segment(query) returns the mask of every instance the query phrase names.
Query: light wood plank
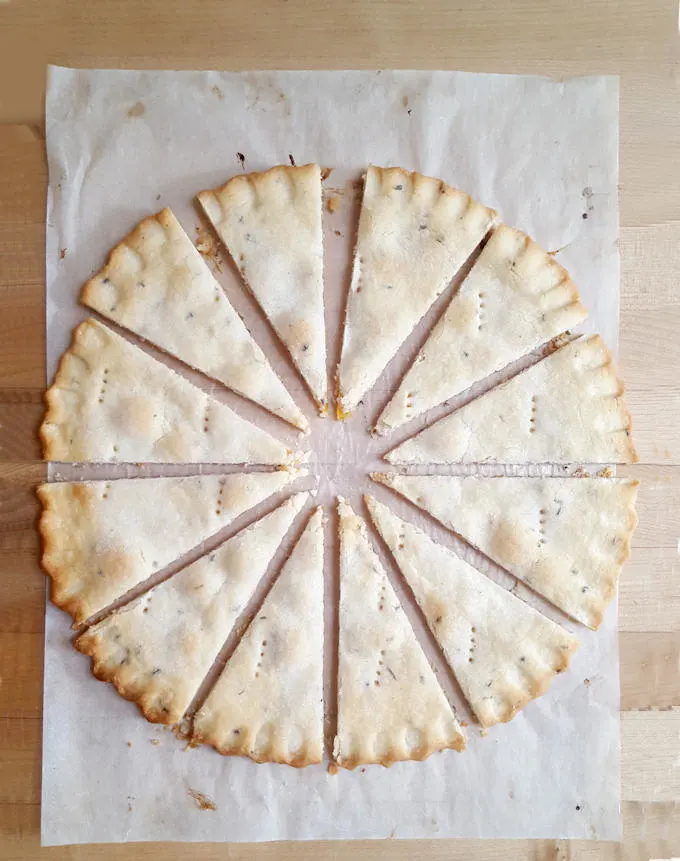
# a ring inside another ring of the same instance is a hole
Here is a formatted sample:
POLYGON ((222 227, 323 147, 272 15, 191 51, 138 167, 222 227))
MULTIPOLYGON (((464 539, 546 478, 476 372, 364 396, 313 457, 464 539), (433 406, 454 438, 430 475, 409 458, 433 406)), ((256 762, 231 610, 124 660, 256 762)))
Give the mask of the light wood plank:
POLYGON ((2 419, 0 426, 0 461, 37 461, 42 457, 41 448, 37 432, 44 413, 43 398, 43 389, 36 390, 17 388, 0 390, 0 412, 2 419))
MULTIPOLYGON (((680 219, 666 224, 647 224, 637 227, 623 227, 620 232, 621 278, 621 303, 626 312, 643 311, 658 309, 675 309, 680 307, 680 287, 676 276, 680 269, 680 219)), ((624 327, 622 335, 628 335, 624 327)), ((631 312, 631 320, 636 319, 631 312)))
POLYGON ((631 556, 623 569, 620 583, 619 630, 643 632, 680 630, 680 498, 680 467, 637 466, 618 470, 618 474, 638 478, 640 482, 637 509, 640 522, 634 536, 631 556))
POLYGON ((628 801, 675 801, 680 799, 680 710, 661 712, 624 712, 621 717, 622 769, 621 781, 622 797, 628 801))
POLYGON ((621 668, 621 709, 625 711, 667 709, 680 706, 680 630, 669 633, 621 633, 619 640, 621 668))
POLYGON ((41 723, 39 718, 26 718, 22 719, 0 718, 0 803, 33 804, 39 802, 40 794, 41 744, 41 723))
POLYGON ((3 696, 0 700, 0 719, 40 718, 42 713, 42 674, 40 670, 43 660, 43 635, 39 633, 28 634, 0 633, 0 679, 12 679, 11 694, 3 696))
MULTIPOLYGON (((0 575, 2 579, 0 610, 0 634, 16 633, 28 634, 35 633, 41 634, 44 629, 45 577, 39 565, 39 554, 35 546, 27 552, 20 554, 13 552, 0 552, 0 575)), ((41 665, 35 667, 36 674, 41 675, 41 665)))

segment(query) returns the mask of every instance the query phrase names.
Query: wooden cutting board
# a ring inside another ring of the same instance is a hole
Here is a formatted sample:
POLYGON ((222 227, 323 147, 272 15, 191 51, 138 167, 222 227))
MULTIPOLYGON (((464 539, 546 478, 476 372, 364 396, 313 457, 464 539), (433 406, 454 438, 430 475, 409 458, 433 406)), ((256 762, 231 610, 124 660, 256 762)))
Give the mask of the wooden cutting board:
MULTIPOLYGON (((385 19, 383 5, 373 0, 353 9, 378 43, 379 21, 397 42, 373 57, 369 65, 451 66, 450 37, 457 44, 456 66, 488 70, 540 71, 542 62, 567 71, 589 70, 630 72, 622 86, 622 261, 621 362, 641 465, 619 471, 642 479, 639 501, 640 524, 621 583, 620 598, 624 846, 567 841, 410 841, 193 846, 193 858, 316 859, 503 859, 659 858, 680 855, 680 220, 680 182, 677 84, 673 85, 666 36, 673 33, 675 12, 665 4, 625 2, 628 20, 620 22, 621 4, 602 20, 607 26, 598 31, 596 6, 602 14, 603 2, 570 4, 571 18, 540 27, 527 8, 508 5, 502 18, 509 41, 498 54, 483 27, 475 30, 469 13, 433 2, 425 4, 430 15, 413 21, 414 26, 430 19, 431 29, 414 37, 404 9, 385 19), (449 28, 448 35, 432 23, 436 10, 449 28), (455 35, 456 11, 470 38, 455 35), (589 25, 580 33, 573 32, 577 19, 589 25), (629 22, 637 11, 642 34, 629 22), (596 53, 612 37, 614 46, 596 53), (561 48, 547 46, 554 37, 561 48)), ((41 417, 44 380, 44 225, 46 174, 43 137, 28 126, 0 126, 0 678, 0 858, 33 859, 44 852, 54 859, 90 859, 91 847, 39 850, 40 730, 45 582, 38 565, 34 487, 45 475, 35 434, 41 417)), ((74 25, 81 21, 76 3, 74 24, 58 1, 50 8, 55 32, 67 47, 59 55, 66 63, 123 65, 125 37, 133 41, 132 20, 159 10, 152 0, 142 0, 110 30, 120 49, 95 48, 74 25)), ((224 54, 184 54, 183 4, 171 4, 179 17, 168 31, 169 54, 140 55, 136 66, 225 67, 224 54)), ((186 850, 174 844, 98 847, 100 859, 185 858, 186 850)), ((13 48, 19 64, 33 50, 33 80, 41 79, 46 34, 34 49, 29 38, 40 17, 37 4, 27 3, 24 23, 28 29, 13 48)), ((344 30, 327 41, 328 50, 337 52, 339 38, 345 39, 334 67, 367 65, 358 47, 344 30)), ((288 39, 307 52, 305 66, 327 65, 327 53, 317 58, 286 23, 288 39)), ((290 66, 290 53, 280 57, 272 41, 261 66, 290 66)), ((36 120, 40 82, 33 83, 25 112, 36 120)), ((215 30, 213 17, 200 23, 203 45, 215 30)), ((240 20, 242 31, 254 38, 257 32, 240 20)), ((0 101, 0 118, 13 108, 0 101)), ((225 21, 224 38, 234 38, 225 21)))

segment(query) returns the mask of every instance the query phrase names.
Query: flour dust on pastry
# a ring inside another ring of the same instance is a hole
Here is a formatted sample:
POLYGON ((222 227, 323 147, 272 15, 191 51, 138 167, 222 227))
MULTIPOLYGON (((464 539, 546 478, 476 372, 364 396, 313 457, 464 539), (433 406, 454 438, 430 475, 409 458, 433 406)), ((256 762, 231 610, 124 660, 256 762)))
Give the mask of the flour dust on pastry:
POLYGON ((376 425, 377 433, 387 433, 456 395, 583 321, 587 313, 568 274, 555 259, 524 234, 504 224, 495 229, 474 265, 408 370, 395 394, 383 411, 376 425))
POLYGON ((511 719, 533 699, 545 693, 554 676, 567 668, 571 656, 578 646, 576 638, 468 564, 450 550, 435 542, 419 529, 395 516, 390 510, 370 497, 366 499, 372 518, 410 587, 466 698, 482 726, 487 727, 511 719))
POLYGON ((323 414, 327 408, 327 384, 323 282, 323 264, 321 171, 317 164, 301 166, 277 166, 265 172, 236 176, 220 188, 199 193, 198 200, 239 270, 244 280, 285 346, 323 414))
POLYGON ((233 411, 101 323, 89 318, 76 328, 71 346, 62 356, 54 382, 46 394, 47 410, 40 430, 45 460, 70 462, 251 463, 274 465, 290 463, 293 454, 277 439, 239 416, 233 411))
POLYGON ((610 354, 600 337, 596 335, 571 342, 536 364, 428 427, 387 454, 385 459, 394 464, 433 464, 499 462, 510 464, 543 463, 629 463, 638 460, 630 434, 630 417, 623 399, 623 385, 614 368, 610 354))
POLYGON ((307 421, 285 388, 206 264, 170 209, 166 208, 139 223, 127 237, 112 250, 104 268, 89 280, 82 291, 82 302, 105 316, 275 414, 301 430, 308 430, 307 421))
POLYGON ((366 174, 351 283, 347 304, 341 357, 338 373, 338 417, 344 417, 354 410, 419 321, 450 282, 496 220, 496 213, 476 202, 465 193, 449 187, 439 180, 401 169, 370 166, 366 174))
POLYGON ((194 719, 192 742, 213 745, 221 754, 246 756, 258 762, 275 762, 301 767, 320 762, 323 754, 323 675, 324 625, 323 574, 324 558, 323 511, 317 508, 261 607, 239 643, 218 680, 194 719))
POLYGON ((599 627, 605 610, 615 595, 620 571, 629 554, 632 534, 637 524, 635 508, 638 481, 629 479, 585 478, 492 478, 375 474, 374 478, 392 488, 426 511, 574 619, 592 628, 599 627))
POLYGON ((334 758, 338 765, 350 769, 362 764, 379 763, 386 766, 401 760, 423 760, 434 752, 449 748, 462 750, 465 745, 463 733, 371 544, 364 522, 343 499, 338 504, 340 551, 340 602, 338 692, 338 724, 334 747, 334 758))
POLYGON ((51 600, 67 612, 79 623, 100 611, 132 588, 181 556, 298 477, 298 471, 280 471, 264 473, 128 479, 105 481, 58 482, 41 485, 37 492, 43 507, 39 527, 43 541, 42 566, 52 580, 51 600))
POLYGON ((81 634, 75 642, 76 649, 92 657, 93 672, 100 680, 111 682, 122 696, 137 703, 147 719, 156 723, 175 724, 181 719, 266 570, 270 561, 309 495, 302 492, 291 497, 275 510, 221 545, 213 551, 81 634))

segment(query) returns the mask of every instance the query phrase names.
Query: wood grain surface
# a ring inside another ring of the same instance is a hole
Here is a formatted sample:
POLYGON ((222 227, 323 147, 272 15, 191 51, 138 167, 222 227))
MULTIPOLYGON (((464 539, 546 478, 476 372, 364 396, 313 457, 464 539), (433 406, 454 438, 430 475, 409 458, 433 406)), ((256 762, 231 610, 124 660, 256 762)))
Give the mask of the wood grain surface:
MULTIPOLYGON (((526 0, 491 0, 487 2, 340 0, 311 3, 299 0, 237 2, 213 0, 50 0, 0 1, 0 124, 0 207, 0 715, 0 859, 91 859, 92 847, 39 849, 41 679, 45 582, 39 568, 34 486, 45 475, 36 439, 44 387, 44 226, 46 171, 41 125, 46 61, 81 66, 168 68, 441 68, 564 75, 595 73, 621 74, 621 248, 622 260, 621 361, 641 464, 621 471, 643 479, 639 502, 640 524, 620 588, 623 844, 564 841, 453 841, 200 845, 189 850, 195 859, 398 859, 518 861, 522 859, 647 859, 680 856, 680 335, 680 46, 677 3, 660 0, 579 0, 537 3, 526 0)), ((98 859, 184 858, 188 849, 176 844, 97 847, 98 859)))

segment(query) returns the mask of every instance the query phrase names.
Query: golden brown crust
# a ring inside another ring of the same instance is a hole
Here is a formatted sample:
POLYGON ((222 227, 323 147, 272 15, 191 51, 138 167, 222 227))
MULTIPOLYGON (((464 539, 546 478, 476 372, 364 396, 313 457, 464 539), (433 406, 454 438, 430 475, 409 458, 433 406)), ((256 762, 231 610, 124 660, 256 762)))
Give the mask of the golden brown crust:
POLYGON ((121 697, 136 704, 143 715, 149 722, 167 725, 175 723, 181 716, 174 718, 168 705, 164 709, 149 701, 144 691, 135 686, 129 686, 121 678, 118 667, 112 668, 106 666, 104 662, 99 660, 99 649, 96 636, 88 630, 75 639, 73 644, 75 648, 92 659, 92 673, 100 681, 110 683, 114 686, 121 697))
POLYGON ((73 352, 83 340, 88 329, 88 321, 84 321, 74 329, 70 346, 61 356, 59 362, 52 386, 46 390, 44 397, 46 410, 39 432, 43 453, 43 459, 47 461, 57 460, 62 450, 58 447, 58 427, 62 412, 62 404, 60 392, 68 380, 68 366, 73 360, 73 352))
POLYGON ((204 735, 199 732, 191 736, 191 747, 203 744, 211 745, 221 756, 239 756, 248 758, 257 763, 273 763, 287 765, 296 768, 302 768, 319 763, 323 760, 318 754, 313 746, 305 746, 293 754, 287 753, 283 747, 272 744, 267 748, 257 752, 253 751, 246 738, 237 745, 226 746, 215 743, 215 739, 212 734, 204 735))
POLYGON ((86 610, 84 603, 76 596, 65 594, 64 567, 59 563, 61 530, 60 523, 59 508, 54 497, 49 490, 49 485, 40 485, 35 491, 42 505, 43 510, 39 520, 38 528, 42 545, 41 566, 51 580, 50 593, 51 601, 70 615, 76 621, 84 619, 86 610))
POLYGON ((239 189, 245 182, 256 188, 261 185, 265 185, 271 180, 280 177, 302 176, 311 177, 320 169, 314 162, 299 166, 277 165, 265 171, 256 171, 234 176, 221 186, 213 189, 205 189, 199 192, 197 196, 200 200, 201 195, 210 195, 231 196, 234 190, 239 189))
POLYGON ((488 719, 482 714, 475 712, 480 724, 484 728, 488 728, 498 723, 506 723, 513 719, 517 713, 525 708, 530 702, 546 693, 555 675, 564 672, 568 667, 572 656, 578 648, 578 642, 574 640, 565 648, 560 657, 544 674, 531 680, 530 690, 519 692, 515 701, 506 703, 496 711, 492 718, 488 719))
POLYGON ((393 749, 388 749, 384 755, 372 758, 363 754, 349 755, 335 760, 337 765, 347 770, 352 770, 361 765, 381 765, 385 767, 389 767, 398 762, 407 761, 423 761, 435 753, 448 749, 455 750, 462 753, 466 747, 465 739, 461 734, 446 745, 421 745, 406 756, 393 749))

